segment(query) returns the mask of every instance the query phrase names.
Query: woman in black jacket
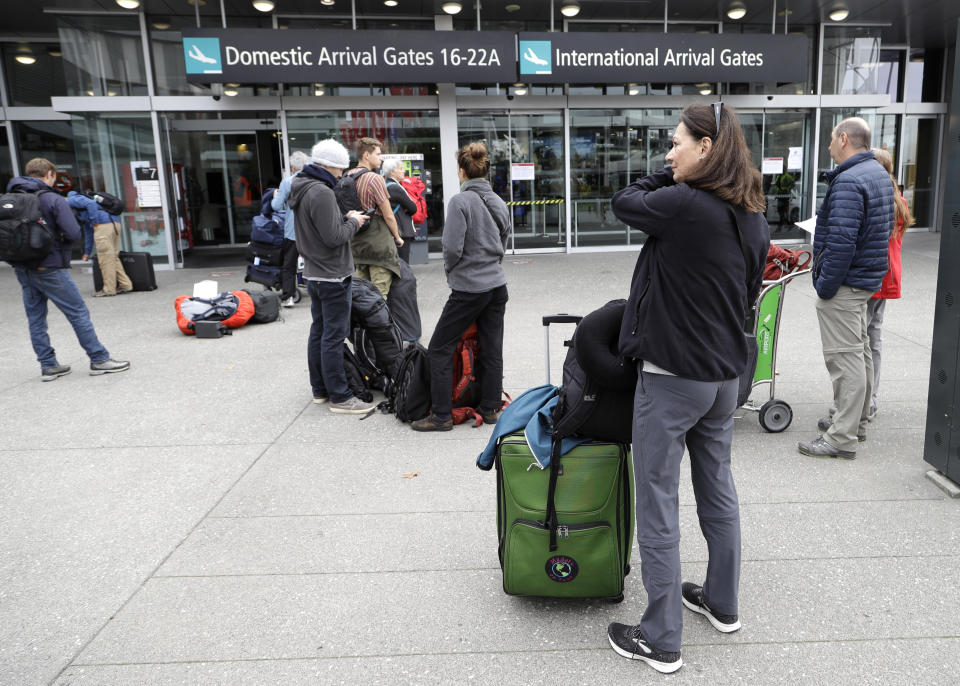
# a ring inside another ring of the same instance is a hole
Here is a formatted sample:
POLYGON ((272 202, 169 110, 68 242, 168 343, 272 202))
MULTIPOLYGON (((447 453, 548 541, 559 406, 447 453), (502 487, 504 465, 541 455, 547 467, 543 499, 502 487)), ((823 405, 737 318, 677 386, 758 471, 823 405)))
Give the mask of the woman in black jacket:
POLYGON ((760 289, 769 239, 760 172, 755 168, 733 110, 718 104, 688 106, 680 116, 666 160, 673 164, 628 186, 613 197, 612 210, 620 220, 649 234, 636 265, 620 337, 620 353, 638 364, 638 381, 634 402, 633 455, 636 478, 636 506, 642 578, 648 597, 648 606, 639 625, 610 624, 607 635, 614 650, 625 657, 643 660, 662 673, 681 668, 682 605, 706 617, 717 630, 725 633, 739 630, 738 605, 740 546, 739 504, 730 466, 734 411, 737 405, 738 379, 748 365, 743 323, 760 289), (704 586, 682 582, 679 552, 679 476, 684 447, 688 448, 700 527, 707 541, 709 560, 704 586))
POLYGON ((382 163, 381 172, 385 178, 390 200, 390 204, 394 212, 397 222, 400 235, 404 242, 403 246, 397 248, 399 258, 409 264, 410 247, 416 233, 411 216, 417 212, 417 204, 408 194, 401 183, 404 177, 402 163, 399 159, 390 158, 382 163))

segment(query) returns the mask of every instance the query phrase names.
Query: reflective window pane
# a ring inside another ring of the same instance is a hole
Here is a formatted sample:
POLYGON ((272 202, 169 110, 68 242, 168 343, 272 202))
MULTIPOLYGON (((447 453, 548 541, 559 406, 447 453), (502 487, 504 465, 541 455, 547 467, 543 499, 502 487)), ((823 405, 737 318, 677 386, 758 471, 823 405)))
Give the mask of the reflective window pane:
POLYGON ((59 43, 2 43, 2 52, 4 71, 7 83, 9 101, 12 106, 36 106, 49 107, 51 96, 67 96, 61 49, 59 43))
POLYGON ((71 96, 131 96, 147 94, 146 73, 138 19, 136 15, 128 16, 114 16, 92 15, 72 16, 60 15, 57 19, 62 50, 67 94, 71 96))
POLYGON ((824 26, 823 83, 822 93, 827 94, 874 94, 882 92, 880 81, 880 27, 824 26))

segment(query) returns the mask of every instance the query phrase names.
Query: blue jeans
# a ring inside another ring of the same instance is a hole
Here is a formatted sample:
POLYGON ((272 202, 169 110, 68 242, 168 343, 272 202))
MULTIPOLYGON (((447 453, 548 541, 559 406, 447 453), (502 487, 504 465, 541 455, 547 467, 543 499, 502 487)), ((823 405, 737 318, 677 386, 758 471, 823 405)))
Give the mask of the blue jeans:
POLYGON ((311 299, 311 311, 313 320, 308 340, 308 364, 311 387, 314 397, 328 397, 333 402, 343 402, 354 396, 349 387, 344 369, 343 358, 344 341, 349 331, 352 294, 352 277, 340 282, 308 281, 307 286, 311 299))
POLYGON ((73 279, 65 269, 32 270, 16 267, 15 272, 22 289, 22 296, 28 321, 32 345, 42 368, 54 367, 58 365, 55 351, 50 342, 47 324, 48 300, 52 301, 63 313, 72 326, 80 344, 94 364, 107 361, 111 356, 98 339, 91 321, 88 309, 73 279))

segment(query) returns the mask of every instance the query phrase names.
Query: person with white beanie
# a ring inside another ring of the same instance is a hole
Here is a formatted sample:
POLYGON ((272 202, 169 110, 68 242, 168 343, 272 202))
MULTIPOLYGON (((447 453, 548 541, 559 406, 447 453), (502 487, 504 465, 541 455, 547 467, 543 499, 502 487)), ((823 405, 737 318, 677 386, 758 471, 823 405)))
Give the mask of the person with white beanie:
POLYGON ((333 189, 343 172, 349 165, 349 155, 345 147, 334 139, 324 139, 312 147, 311 160, 293 180, 288 202, 294 213, 294 226, 297 246, 304 261, 304 276, 310 296, 313 321, 308 340, 308 368, 314 403, 321 404, 329 402, 329 409, 336 413, 363 414, 373 408, 373 403, 366 403, 355 397, 348 384, 343 362, 343 343, 349 331, 352 288, 351 284, 354 265, 349 242, 369 218, 359 211, 351 211, 344 217, 339 208, 333 189))

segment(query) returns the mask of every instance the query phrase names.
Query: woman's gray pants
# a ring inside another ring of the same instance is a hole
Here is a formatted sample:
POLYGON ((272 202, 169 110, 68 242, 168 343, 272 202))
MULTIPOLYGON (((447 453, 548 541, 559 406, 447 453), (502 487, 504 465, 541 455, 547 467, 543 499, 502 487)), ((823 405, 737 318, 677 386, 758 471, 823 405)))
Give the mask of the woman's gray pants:
POLYGON ((707 542, 709 559, 703 595, 712 610, 721 614, 737 615, 741 544, 738 498, 730 466, 731 446, 739 380, 705 382, 640 371, 634 401, 633 450, 636 484, 636 515, 642 579, 648 598, 647 608, 640 623, 643 636, 658 649, 673 652, 681 649, 682 622, 679 508, 678 492, 681 462, 685 446, 689 450, 693 486, 701 530, 707 542))

